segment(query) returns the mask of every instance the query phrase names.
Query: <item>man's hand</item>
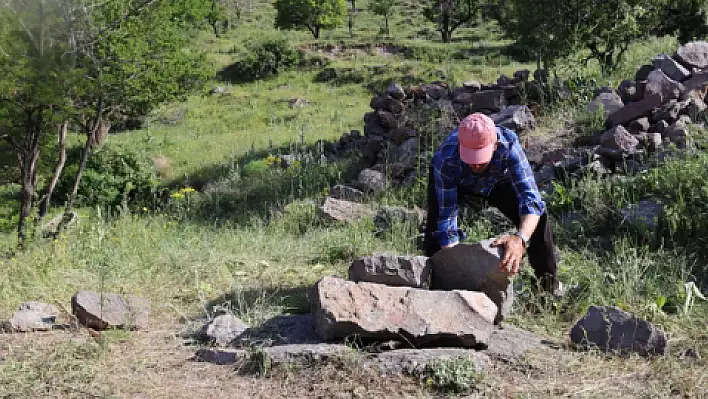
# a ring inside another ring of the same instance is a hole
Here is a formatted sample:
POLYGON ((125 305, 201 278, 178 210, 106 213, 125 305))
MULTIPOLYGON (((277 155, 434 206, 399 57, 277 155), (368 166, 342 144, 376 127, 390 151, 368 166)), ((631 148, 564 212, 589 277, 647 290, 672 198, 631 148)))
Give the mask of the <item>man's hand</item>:
POLYGON ((500 264, 500 269, 509 273, 513 276, 518 273, 521 262, 525 249, 522 239, 518 236, 514 235, 505 235, 496 240, 491 244, 494 246, 499 246, 504 245, 505 249, 504 255, 500 264))

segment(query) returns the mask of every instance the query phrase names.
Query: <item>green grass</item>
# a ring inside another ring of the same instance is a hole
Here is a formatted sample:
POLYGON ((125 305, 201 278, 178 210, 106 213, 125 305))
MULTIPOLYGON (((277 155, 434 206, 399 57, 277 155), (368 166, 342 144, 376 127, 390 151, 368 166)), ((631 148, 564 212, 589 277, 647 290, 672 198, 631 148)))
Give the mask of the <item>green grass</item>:
MULTIPOLYGON (((54 240, 35 240, 23 251, 16 251, 14 229, 18 190, 16 185, 2 185, 0 198, 0 315, 9 315, 19 303, 32 299, 66 305, 76 290, 103 290, 144 296, 152 300, 155 322, 187 320, 212 311, 214 306, 228 308, 254 326, 280 313, 308 311, 304 291, 319 278, 330 274, 345 275, 351 260, 379 251, 416 255, 414 227, 397 223, 388 234, 378 234, 371 219, 348 225, 324 223, 317 215, 315 206, 329 186, 352 179, 353 160, 324 164, 317 162, 315 141, 335 139, 352 129, 363 130, 363 117, 373 93, 393 81, 446 81, 454 86, 471 79, 488 82, 523 68, 534 70, 531 63, 517 61, 509 55, 509 42, 498 35, 493 25, 460 30, 456 42, 446 45, 418 31, 434 26, 423 20, 419 11, 409 11, 394 16, 390 37, 380 36, 378 19, 364 12, 358 17, 353 40, 344 26, 325 33, 317 43, 305 32, 284 32, 299 48, 311 51, 337 45, 348 48, 331 57, 329 68, 352 68, 357 82, 316 82, 321 67, 290 71, 273 78, 242 84, 214 81, 184 102, 164 105, 151 116, 145 129, 111 135, 109 144, 142 150, 161 163, 161 180, 173 196, 141 209, 80 209, 81 222, 54 240), (286 171, 268 164, 269 154, 308 150, 313 159, 286 171), (290 109, 286 101, 295 97, 312 101, 307 107, 290 109), (401 51, 384 55, 376 49, 394 44, 401 51), (228 95, 208 95, 215 85, 224 87, 228 95), (386 65, 382 74, 370 67, 386 65), (185 185, 199 188, 199 193, 184 189, 185 185)), ((565 231, 556 223, 561 279, 574 290, 562 302, 552 303, 527 289, 533 282, 528 265, 518 280, 518 298, 512 322, 558 338, 565 337, 569 327, 591 304, 620 306, 658 324, 678 340, 676 351, 695 346, 705 355, 708 345, 705 327, 708 305, 698 300, 688 312, 681 310, 685 301, 684 283, 705 279, 706 194, 704 187, 708 156, 698 153, 686 159, 669 162, 660 169, 622 181, 583 178, 547 200, 555 217, 573 208, 583 215, 582 228, 565 231), (670 219, 661 234, 647 238, 646 232, 606 229, 616 221, 620 207, 647 196, 667 200, 670 219), (612 233, 613 250, 607 251, 593 245, 599 236, 612 233)), ((66 385, 81 385, 94 392, 103 392, 93 384, 95 369, 81 367, 82 360, 98 364, 105 354, 92 344, 57 347, 45 361, 36 353, 0 364, 0 375, 11 375, 0 386, 12 383, 13 394, 33 396, 32 382, 62 381, 66 385), (24 371, 40 368, 46 373, 24 371)), ((583 70, 561 69, 561 77, 580 76, 588 86, 568 102, 545 108, 533 137, 544 137, 572 122, 578 134, 590 133, 598 124, 583 112, 588 90, 597 85, 616 84, 658 53, 676 48, 674 38, 654 39, 632 46, 625 61, 614 75, 602 77, 592 64, 583 70)), ((194 45, 208 50, 216 71, 239 60, 245 42, 271 30, 273 11, 267 1, 256 1, 253 12, 221 39, 204 31, 194 45)), ((391 190, 374 199, 386 205, 424 206, 425 178, 409 190, 391 190)), ((432 371, 440 388, 465 388, 471 368, 463 363, 452 363, 432 371)), ((472 241, 501 233, 504 229, 471 212, 463 221, 472 241)), ((654 367, 675 367, 671 360, 661 360, 654 367)), ((81 145, 81 136, 71 136, 72 147, 81 145)))

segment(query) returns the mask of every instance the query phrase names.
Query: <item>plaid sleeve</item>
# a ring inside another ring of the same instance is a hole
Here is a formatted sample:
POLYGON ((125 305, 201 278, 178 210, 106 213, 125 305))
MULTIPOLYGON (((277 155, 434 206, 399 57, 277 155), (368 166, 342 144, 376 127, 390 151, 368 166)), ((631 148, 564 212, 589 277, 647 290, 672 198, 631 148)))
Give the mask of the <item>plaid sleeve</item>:
POLYGON ((511 147, 508 159, 508 166, 510 179, 515 192, 519 201, 519 216, 531 214, 536 215, 542 215, 545 211, 545 204, 542 199, 535 180, 534 175, 526 156, 521 147, 519 142, 515 140, 511 147))
POLYGON ((437 196, 439 209, 438 226, 435 236, 438 240, 441 246, 452 244, 459 242, 459 236, 457 222, 458 211, 457 196, 457 183, 452 168, 447 165, 444 157, 436 158, 433 168, 435 183, 435 188, 437 196))

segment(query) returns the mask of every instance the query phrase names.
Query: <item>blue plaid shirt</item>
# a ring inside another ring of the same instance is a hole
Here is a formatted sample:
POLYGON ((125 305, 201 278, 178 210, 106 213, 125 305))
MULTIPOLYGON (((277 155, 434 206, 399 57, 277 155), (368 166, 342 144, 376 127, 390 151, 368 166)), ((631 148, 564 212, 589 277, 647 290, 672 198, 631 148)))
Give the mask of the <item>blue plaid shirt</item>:
POLYGON ((461 232, 457 226, 458 206, 458 189, 466 194, 489 195, 496 183, 510 179, 519 201, 519 215, 542 215, 545 211, 545 205, 538 190, 531 167, 514 132, 506 128, 497 126, 498 145, 487 168, 480 174, 472 173, 471 167, 460 159, 459 152, 458 132, 456 128, 445 140, 433 156, 432 163, 439 209, 438 228, 435 234, 441 246, 459 242, 461 232))

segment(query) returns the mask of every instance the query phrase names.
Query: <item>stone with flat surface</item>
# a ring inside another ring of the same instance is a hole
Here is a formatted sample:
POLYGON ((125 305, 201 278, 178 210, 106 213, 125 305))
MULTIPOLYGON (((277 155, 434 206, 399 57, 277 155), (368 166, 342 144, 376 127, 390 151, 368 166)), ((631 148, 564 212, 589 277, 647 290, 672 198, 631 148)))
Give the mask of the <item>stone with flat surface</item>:
POLYGON ((381 284, 385 284, 391 286, 405 286, 419 288, 427 287, 429 283, 430 271, 430 266, 428 263, 428 258, 423 256, 402 256, 382 253, 360 258, 354 261, 349 268, 349 280, 356 282, 368 282, 381 284))
POLYGON ((500 270, 500 265, 503 254, 503 247, 491 247, 493 240, 485 240, 475 244, 459 244, 454 247, 441 250, 430 258, 432 268, 431 289, 438 290, 448 290, 457 289, 483 292, 498 306, 498 313, 494 319, 498 323, 509 314, 513 301, 513 287, 509 273, 500 270))
POLYGON ((367 283, 357 283, 332 277, 325 277, 315 284, 310 294, 315 331, 326 341, 353 336, 357 336, 364 340, 373 340, 402 339, 417 347, 428 346, 454 346, 473 347, 486 344, 492 333, 494 317, 497 313, 497 306, 482 292, 460 291, 430 291, 405 287, 390 287, 379 284, 367 283))

